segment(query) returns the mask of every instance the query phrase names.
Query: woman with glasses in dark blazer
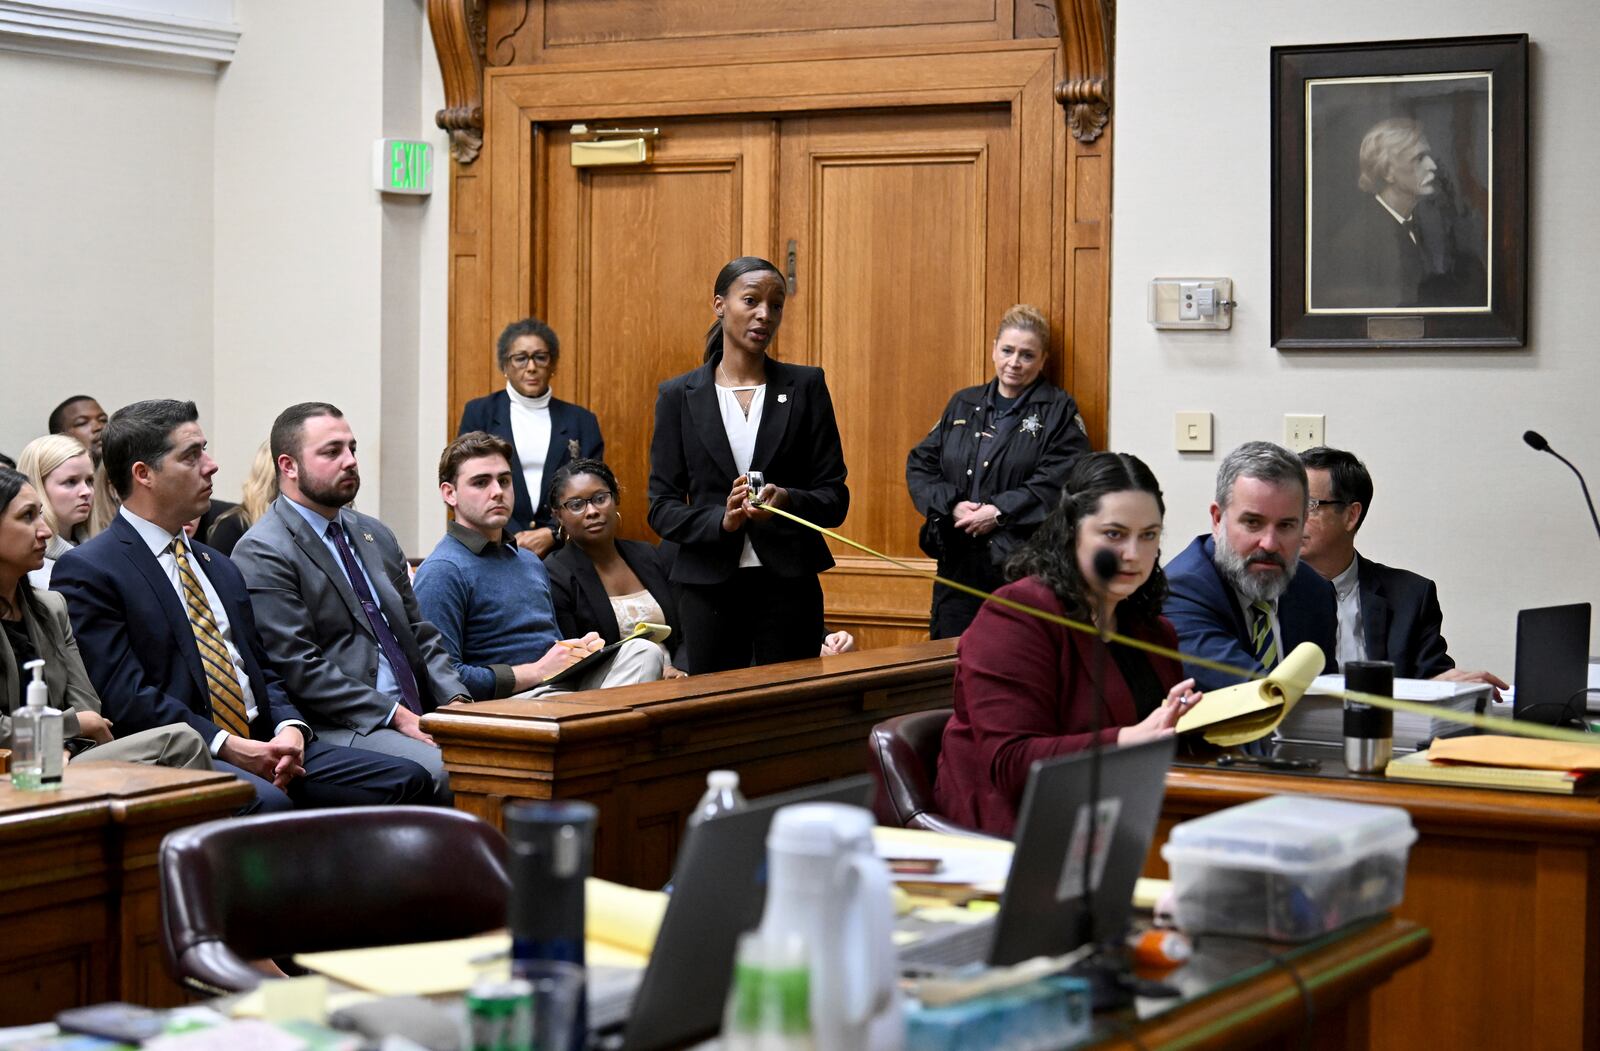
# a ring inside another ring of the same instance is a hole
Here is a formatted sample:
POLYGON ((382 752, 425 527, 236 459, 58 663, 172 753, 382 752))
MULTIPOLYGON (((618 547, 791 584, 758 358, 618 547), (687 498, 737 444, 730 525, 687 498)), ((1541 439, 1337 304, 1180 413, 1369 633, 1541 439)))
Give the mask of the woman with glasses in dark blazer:
POLYGON ((505 389, 470 401, 465 407, 457 435, 483 430, 511 443, 515 454, 512 470, 515 497, 512 516, 505 527, 519 546, 545 558, 557 545, 551 509, 542 501, 560 467, 578 458, 603 459, 604 443, 596 416, 585 408, 553 397, 550 386, 559 360, 560 342, 555 332, 538 318, 526 318, 506 326, 497 340, 497 362, 507 381, 505 389))
POLYGON ((546 562, 555 614, 564 638, 578 638, 595 631, 609 644, 631 633, 639 622, 665 624, 673 630, 665 645, 668 659, 662 677, 671 679, 686 674, 673 664, 685 641, 674 587, 668 580, 669 561, 661 550, 644 542, 616 538, 621 516, 619 488, 613 471, 600 460, 578 459, 558 470, 548 498, 564 543, 546 562))
POLYGON ((781 508, 818 526, 841 525, 849 507, 845 465, 831 398, 821 369, 781 362, 768 354, 781 322, 786 293, 785 278, 769 260, 744 256, 725 265, 715 281, 712 305, 717 317, 707 334, 704 365, 660 385, 651 450, 649 523, 659 536, 679 546, 669 577, 680 587, 679 607, 686 633, 687 671, 701 673, 813 657, 824 634, 822 594, 818 574, 835 564, 821 535, 771 512, 781 508), (751 486, 751 471, 763 475, 760 487, 751 486))

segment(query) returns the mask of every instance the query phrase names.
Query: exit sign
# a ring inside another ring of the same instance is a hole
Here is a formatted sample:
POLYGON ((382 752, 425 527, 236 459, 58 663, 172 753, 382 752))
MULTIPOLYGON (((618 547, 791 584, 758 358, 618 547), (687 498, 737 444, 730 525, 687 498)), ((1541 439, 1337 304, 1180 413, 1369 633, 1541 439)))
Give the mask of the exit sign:
POLYGON ((385 193, 427 195, 431 193, 433 177, 433 152, 431 144, 423 141, 396 139, 381 139, 374 142, 373 176, 375 189, 385 193))

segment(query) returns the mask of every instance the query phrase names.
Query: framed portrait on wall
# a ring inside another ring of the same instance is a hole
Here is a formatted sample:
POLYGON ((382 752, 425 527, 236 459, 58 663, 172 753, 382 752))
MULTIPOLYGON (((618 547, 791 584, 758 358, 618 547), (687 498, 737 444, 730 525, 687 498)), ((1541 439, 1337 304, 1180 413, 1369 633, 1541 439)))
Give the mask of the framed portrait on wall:
POLYGON ((1528 36, 1498 36, 1272 48, 1272 342, 1277 349, 1519 348, 1526 343, 1528 281, 1528 36))

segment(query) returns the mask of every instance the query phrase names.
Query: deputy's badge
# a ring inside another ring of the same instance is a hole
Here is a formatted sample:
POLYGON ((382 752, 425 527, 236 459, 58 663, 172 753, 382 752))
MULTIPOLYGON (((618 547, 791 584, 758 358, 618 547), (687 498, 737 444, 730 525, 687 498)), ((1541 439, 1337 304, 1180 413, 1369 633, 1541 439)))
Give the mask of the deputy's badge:
POLYGON ((573 459, 581 458, 581 447, 578 439, 570 439, 568 442, 568 450, 569 456, 573 459))
POLYGON ((788 399, 787 394, 779 394, 777 397, 777 402, 780 404, 786 403, 788 399))
POLYGON ((1022 430, 1026 433, 1037 438, 1042 429, 1041 421, 1037 412, 1033 412, 1020 425, 1022 430))
POLYGON ((374 542, 374 536, 369 532, 363 532, 363 538, 368 542, 374 542))

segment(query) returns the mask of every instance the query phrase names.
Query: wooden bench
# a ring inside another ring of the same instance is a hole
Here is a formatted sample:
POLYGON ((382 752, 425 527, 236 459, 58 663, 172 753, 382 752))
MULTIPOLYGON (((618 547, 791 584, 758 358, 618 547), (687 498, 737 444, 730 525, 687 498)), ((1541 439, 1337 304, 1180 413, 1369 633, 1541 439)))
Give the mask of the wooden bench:
POLYGON ((941 640, 537 700, 506 700, 448 706, 423 718, 423 727, 441 746, 458 807, 500 826, 500 809, 506 799, 584 799, 600 807, 594 872, 605 878, 637 886, 660 886, 668 879, 685 822, 703 792, 709 769, 737 769, 746 795, 755 796, 865 772, 867 734, 873 725, 894 715, 948 706, 953 682, 956 640, 941 640))
POLYGON ((115 999, 160 1007, 187 1002, 189 996, 167 976, 163 958, 156 865, 160 841, 171 830, 229 815, 251 800, 251 788, 230 774, 96 761, 68 765, 61 790, 24 792, 0 781, 0 1026, 38 1022, 65 1008, 115 999))

